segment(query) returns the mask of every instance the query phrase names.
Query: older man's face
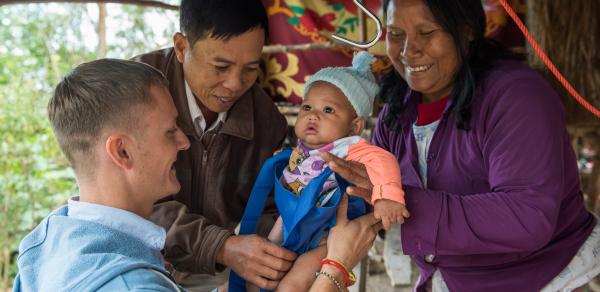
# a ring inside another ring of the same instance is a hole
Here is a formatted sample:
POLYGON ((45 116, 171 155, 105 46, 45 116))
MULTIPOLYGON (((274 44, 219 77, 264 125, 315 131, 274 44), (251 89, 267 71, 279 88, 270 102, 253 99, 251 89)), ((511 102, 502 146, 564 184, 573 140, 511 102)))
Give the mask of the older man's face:
POLYGON ((183 64, 184 77, 191 89, 200 108, 203 108, 215 113, 228 111, 243 94, 252 87, 257 79, 264 41, 264 30, 260 28, 255 28, 227 40, 216 39, 210 37, 198 40, 195 44, 189 44, 183 36, 176 36, 176 48, 178 61, 183 64), (186 42, 180 48, 177 44, 177 37, 183 38, 186 42))

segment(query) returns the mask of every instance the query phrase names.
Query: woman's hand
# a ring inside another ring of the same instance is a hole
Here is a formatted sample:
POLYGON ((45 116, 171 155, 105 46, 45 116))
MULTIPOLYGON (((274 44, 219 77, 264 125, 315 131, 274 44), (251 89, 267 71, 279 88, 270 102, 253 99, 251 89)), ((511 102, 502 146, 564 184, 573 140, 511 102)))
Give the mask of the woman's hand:
POLYGON ((327 257, 341 262, 351 269, 363 258, 366 256, 374 241, 378 231, 382 228, 380 220, 375 218, 372 212, 350 221, 347 216, 348 202, 348 198, 345 194, 338 208, 336 226, 331 229, 327 239, 327 257))
POLYGON ((328 164, 331 170, 335 172, 354 185, 349 187, 346 190, 347 194, 360 197, 364 199, 368 202, 371 202, 371 197, 373 186, 370 180, 365 166, 361 163, 353 161, 347 161, 327 152, 321 152, 321 156, 328 164))

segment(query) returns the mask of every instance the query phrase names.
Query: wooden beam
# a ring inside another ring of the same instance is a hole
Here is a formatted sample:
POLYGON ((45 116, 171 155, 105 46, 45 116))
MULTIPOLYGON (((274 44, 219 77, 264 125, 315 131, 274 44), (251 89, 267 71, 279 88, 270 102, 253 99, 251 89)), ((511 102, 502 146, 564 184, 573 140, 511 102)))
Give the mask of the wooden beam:
POLYGON ((170 10, 179 10, 179 5, 173 5, 159 1, 149 0, 4 0, 0 2, 0 6, 12 4, 20 4, 43 3, 78 3, 82 4, 89 3, 103 3, 126 4, 135 5, 148 7, 152 7, 170 10))
POLYGON ((350 48, 347 45, 330 42, 322 42, 320 43, 309 43, 286 45, 278 44, 268 45, 263 47, 262 53, 266 53, 268 54, 273 53, 277 53, 293 51, 298 51, 318 49, 327 49, 331 48, 335 49, 344 48, 350 48))

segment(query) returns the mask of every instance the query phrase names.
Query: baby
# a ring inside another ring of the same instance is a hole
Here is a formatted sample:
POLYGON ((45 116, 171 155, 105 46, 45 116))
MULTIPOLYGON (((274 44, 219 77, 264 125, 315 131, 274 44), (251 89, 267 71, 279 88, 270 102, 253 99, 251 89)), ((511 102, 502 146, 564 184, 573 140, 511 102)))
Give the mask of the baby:
MULTIPOLYGON (((374 216, 381 220, 386 230, 392 223, 403 223, 408 214, 404 204, 404 194, 401 187, 400 170, 395 156, 381 148, 371 145, 364 139, 359 136, 365 128, 366 120, 371 113, 373 101, 379 90, 370 66, 375 57, 366 52, 360 52, 354 56, 352 67, 334 67, 321 69, 307 81, 304 91, 304 96, 295 126, 295 132, 298 139, 298 145, 291 154, 288 166, 284 169, 281 181, 287 188, 298 196, 302 196, 302 191, 312 179, 318 176, 327 167, 319 152, 329 152, 341 158, 359 162, 365 165, 369 176, 374 185, 370 204, 374 205, 374 216)), ((307 291, 314 280, 315 272, 320 270, 320 261, 326 256, 326 246, 320 246, 299 256, 290 271, 279 284, 278 291, 307 291)), ((323 187, 316 204, 320 206, 326 206, 337 186, 333 174, 323 187)), ((268 237, 270 241, 282 242, 282 220, 280 216, 268 237)))

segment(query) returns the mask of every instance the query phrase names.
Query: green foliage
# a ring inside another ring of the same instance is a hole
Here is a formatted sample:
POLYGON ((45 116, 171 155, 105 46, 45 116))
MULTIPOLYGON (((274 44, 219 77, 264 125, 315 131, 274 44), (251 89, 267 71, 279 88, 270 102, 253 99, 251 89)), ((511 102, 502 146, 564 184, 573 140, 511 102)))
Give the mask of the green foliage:
MULTIPOLYGON (((97 6, 93 4, 29 4, 0 6, 0 96, 0 291, 4 291, 11 283, 16 273, 14 262, 20 240, 52 210, 77 193, 73 172, 61 152, 50 129, 47 117, 46 106, 54 87, 61 77, 78 64, 97 58, 98 37, 95 30, 97 19, 97 6)), ((108 5, 107 28, 108 56, 125 58, 168 45, 171 34, 176 31, 177 12, 118 5, 108 5), (150 24, 157 19, 166 24, 159 28, 150 24)))
POLYGON ((138 6, 125 5, 121 7, 121 13, 115 15, 111 17, 111 21, 120 23, 119 29, 115 34, 113 39, 109 39, 109 51, 111 56, 121 58, 129 58, 135 55, 143 53, 156 48, 170 46, 172 34, 178 30, 178 15, 172 11, 164 11, 153 9, 148 9, 138 6), (151 23, 158 21, 163 23, 164 30, 158 32, 153 29, 151 23))
MULTIPOLYGON (((78 38, 76 31, 68 30, 69 27, 79 26, 78 19, 62 15, 53 15, 52 19, 39 19, 36 9, 39 5, 31 6, 9 6, 0 9, 0 18, 2 22, 0 29, 0 36, 3 42, 0 46, 0 62, 2 70, 0 74, 0 158, 0 190, 2 201, 0 245, 3 250, 10 250, 9 256, 17 250, 19 240, 51 210, 75 192, 73 176, 59 152, 46 119, 45 106, 53 84, 68 70, 70 65, 91 57, 79 44, 72 44, 67 48, 67 37, 78 38)), ((7 277, 12 278, 12 275, 3 275, 3 287, 7 277)), ((3 266, 10 259, 3 259, 3 266)))

